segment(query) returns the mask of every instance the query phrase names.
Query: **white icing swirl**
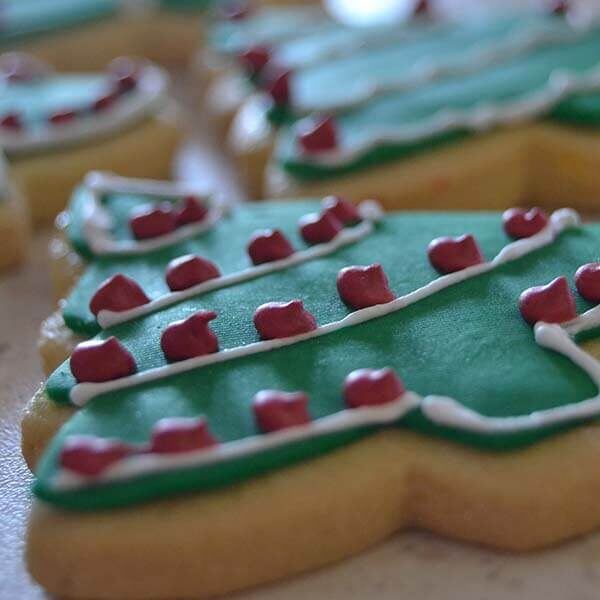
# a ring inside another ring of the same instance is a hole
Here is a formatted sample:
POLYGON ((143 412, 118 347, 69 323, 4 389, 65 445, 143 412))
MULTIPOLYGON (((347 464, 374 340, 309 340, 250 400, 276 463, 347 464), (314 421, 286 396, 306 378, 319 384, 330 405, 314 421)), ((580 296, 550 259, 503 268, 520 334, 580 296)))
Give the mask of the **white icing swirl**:
POLYGON ((88 141, 100 136, 119 133, 126 125, 140 121, 157 113, 166 103, 170 84, 168 74, 161 68, 147 61, 140 64, 136 87, 118 98, 114 105, 101 112, 79 117, 70 122, 31 131, 26 129, 14 132, 4 130, 0 132, 0 144, 10 157, 36 151, 45 151, 65 145, 88 141))
POLYGON ((228 361, 243 356, 247 356, 272 350, 324 335, 395 312, 453 285, 492 270, 502 264, 516 259, 543 246, 550 244, 561 231, 577 222, 578 218, 576 211, 564 209, 553 214, 547 227, 532 237, 514 242, 505 247, 492 261, 479 264, 438 278, 418 289, 385 304, 373 306, 355 311, 340 320, 323 325, 310 332, 290 337, 258 342, 161 366, 118 379, 101 383, 78 383, 70 390, 70 401, 77 406, 83 406, 92 398, 101 394, 163 379, 179 373, 186 372, 209 365, 228 361))
POLYGON ((139 255, 166 247, 207 231, 215 225, 227 211, 229 207, 221 197, 210 195, 210 203, 206 217, 201 222, 185 225, 166 235, 146 240, 116 240, 111 232, 113 224, 110 214, 102 207, 101 196, 105 193, 119 193, 161 197, 182 197, 188 195, 194 195, 204 198, 210 193, 197 184, 189 182, 168 182, 143 179, 124 178, 109 173, 89 172, 84 181, 88 194, 83 209, 83 230, 86 241, 93 253, 99 256, 108 254, 113 255, 139 255))

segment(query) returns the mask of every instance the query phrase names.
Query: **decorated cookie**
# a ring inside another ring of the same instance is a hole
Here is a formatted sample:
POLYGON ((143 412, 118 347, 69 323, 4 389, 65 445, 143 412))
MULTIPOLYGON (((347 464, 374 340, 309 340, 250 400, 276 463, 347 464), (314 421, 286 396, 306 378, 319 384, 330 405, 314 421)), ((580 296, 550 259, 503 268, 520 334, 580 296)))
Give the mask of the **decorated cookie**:
POLYGON ((20 53, 0 55, 0 73, 3 89, 0 99, 0 143, 7 154, 10 172, 20 181, 35 222, 49 221, 62 209, 73 188, 90 168, 109 169, 131 175, 168 176, 174 151, 180 135, 169 106, 169 80, 165 72, 151 63, 123 58, 113 61, 103 72, 74 74, 55 73, 44 63, 20 53))
POLYGON ((29 213, 23 200, 13 181, 8 176, 8 170, 4 156, 0 152, 0 237, 3 241, 3 248, 0 257, 0 271, 14 266, 20 263, 26 254, 29 243, 30 231, 29 213))
POLYGON ((102 68, 109 61, 121 55, 143 56, 159 62, 184 63, 196 49, 201 39, 201 23, 212 3, 208 0, 55 0, 51 2, 44 0, 7 0, 2 3, 2 26, 0 30, 0 48, 4 51, 22 50, 31 53, 65 70, 79 71, 102 68))
MULTIPOLYGON (((384 29, 356 44, 327 46, 325 33, 274 45, 260 76, 251 77, 262 93, 247 100, 233 122, 230 139, 246 173, 260 173, 269 161, 267 194, 325 193, 333 188, 357 200, 370 193, 392 207, 479 207, 502 208, 523 202, 581 204, 598 185, 590 156, 595 155, 597 111, 596 47, 600 39, 596 18, 580 19, 574 8, 561 15, 548 11, 473 18, 466 14, 451 22, 440 16, 418 16, 409 26, 384 29), (585 166, 572 177, 572 161, 585 166), (286 94, 282 94, 280 76, 285 73, 286 94), (305 58, 315 53, 322 58, 314 61, 305 58), (274 125, 280 132, 274 137, 274 125)), ((340 28, 337 40, 357 35, 340 28)), ((260 180, 254 179, 251 188, 260 190, 260 180)))
POLYGON ((203 219, 146 239, 135 238, 130 221, 142 205, 177 212, 193 190, 94 175, 76 192, 69 211, 68 239, 89 264, 64 305, 65 328, 92 340, 82 341, 52 375, 28 409, 23 424, 23 452, 36 474, 27 553, 30 572, 51 594, 83 598, 101 592, 104 597, 206 597, 286 576, 347 556, 406 526, 418 526, 507 549, 537 548, 595 528, 598 445, 592 422, 600 413, 598 390, 600 367, 593 346, 579 346, 598 332, 599 315, 593 291, 600 227, 580 224, 577 213, 567 208, 551 212, 544 228, 516 241, 506 233, 501 213, 382 213, 375 202, 364 200, 356 206, 357 213, 328 240, 306 240, 302 230, 307 215, 322 215, 342 205, 343 198, 227 207, 214 196, 195 197, 205 209, 203 219), (174 292, 168 282, 175 268, 188 264, 213 268, 211 276, 174 292), (258 239, 293 252, 255 255, 248 251, 258 239), (459 246, 432 244, 432 240, 459 240, 459 246), (149 578, 130 575, 148 569, 149 578))

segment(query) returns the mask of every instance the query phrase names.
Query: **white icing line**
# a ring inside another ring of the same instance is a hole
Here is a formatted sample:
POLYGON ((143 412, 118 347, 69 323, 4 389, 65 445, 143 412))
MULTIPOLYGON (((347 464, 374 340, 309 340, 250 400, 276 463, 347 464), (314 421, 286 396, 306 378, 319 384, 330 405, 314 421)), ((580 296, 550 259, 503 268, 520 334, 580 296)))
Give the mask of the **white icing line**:
POLYGON ((339 149, 312 155, 302 154, 301 163, 329 166, 337 166, 345 164, 360 157, 377 146, 414 142, 447 132, 463 128, 474 131, 484 131, 497 126, 511 124, 532 119, 546 112, 555 105, 572 94, 600 90, 600 67, 595 67, 586 73, 578 75, 565 70, 556 70, 550 74, 547 85, 532 93, 507 104, 495 103, 483 103, 464 110, 440 110, 430 118, 411 126, 399 127, 388 126, 383 130, 374 133, 366 139, 351 148, 339 149))
POLYGON ((131 179, 100 172, 90 172, 84 181, 89 193, 83 209, 83 230, 86 242, 95 255, 139 255, 169 246, 209 230, 221 219, 228 209, 223 199, 212 196, 208 213, 203 221, 182 226, 170 234, 147 240, 115 240, 111 234, 112 221, 108 212, 102 207, 100 198, 103 193, 109 192, 164 197, 180 197, 190 194, 205 198, 207 193, 206 189, 202 189, 196 184, 180 182, 169 182, 140 179, 131 179))
MULTIPOLYGON (((600 414, 600 394, 591 398, 578 402, 519 416, 507 417, 487 417, 468 408, 451 398, 438 396, 428 396, 422 399, 421 408, 424 415, 434 423, 441 425, 482 434, 519 432, 585 419, 600 414)), ((583 350, 571 339, 570 334, 595 327, 600 323, 600 307, 596 307, 564 326, 539 322, 534 327, 535 341, 541 346, 555 351, 565 356, 587 373, 600 390, 600 362, 583 350)))
POLYGON ((134 89, 119 97, 115 104, 103 112, 78 117, 72 122, 54 126, 49 125, 41 130, 31 131, 26 130, 16 132, 0 131, 0 144, 10 156, 40 150, 48 150, 61 145, 91 140, 97 136, 120 132, 125 124, 139 121, 156 113, 166 102, 170 85, 167 73, 161 68, 151 63, 144 63, 140 70, 138 82, 134 89))
POLYGON ((194 286, 186 290, 168 293, 155 299, 148 303, 127 311, 117 312, 102 309, 97 316, 97 321, 102 328, 107 328, 153 312, 181 301, 207 292, 227 287, 306 262, 331 254, 341 248, 356 242, 370 234, 373 230, 373 224, 369 221, 365 221, 356 226, 343 230, 330 242, 316 245, 308 249, 296 252, 288 258, 267 263, 252 267, 239 272, 219 277, 194 286))
POLYGON ((89 479, 78 475, 65 469, 61 469, 52 483, 54 488, 61 491, 114 481, 118 481, 147 474, 164 472, 177 468, 186 468, 223 462, 311 438, 368 425, 380 425, 397 421, 412 409, 418 406, 419 400, 415 394, 407 392, 396 401, 384 405, 343 410, 305 425, 225 443, 210 449, 178 454, 136 454, 125 458, 109 468, 97 478, 89 479))
POLYGON ((228 361, 239 357, 251 355, 290 345, 327 334, 395 312, 457 283, 492 270, 501 264, 516 259, 525 254, 552 242, 559 232, 580 222, 577 213, 568 209, 562 209, 552 214, 549 225, 539 233, 530 238, 511 243, 500 252, 492 261, 476 265, 460 271, 438 278, 418 289, 396 299, 389 303, 370 307, 353 312, 342 319, 319 327, 311 332, 291 337, 258 342, 154 368, 119 379, 101 383, 78 383, 70 390, 70 401, 77 406, 83 406, 92 398, 98 395, 154 381, 209 365, 228 361))
MULTIPOLYGON (((495 40, 495 44, 480 43, 471 49, 472 55, 470 59, 460 64, 444 62, 444 58, 434 60, 426 58, 416 62, 408 75, 385 83, 372 82, 363 86, 362 90, 353 95, 347 94, 343 100, 334 104, 325 104, 312 103, 296 105, 295 108, 302 113, 317 111, 338 110, 347 109, 365 103, 376 96, 385 93, 410 90, 446 76, 465 75, 520 55, 527 51, 552 43, 572 41, 580 37, 580 31, 570 27, 545 28, 538 24, 536 28, 519 23, 506 34, 506 40, 495 40)), ((556 25, 565 23, 555 19, 556 25)))

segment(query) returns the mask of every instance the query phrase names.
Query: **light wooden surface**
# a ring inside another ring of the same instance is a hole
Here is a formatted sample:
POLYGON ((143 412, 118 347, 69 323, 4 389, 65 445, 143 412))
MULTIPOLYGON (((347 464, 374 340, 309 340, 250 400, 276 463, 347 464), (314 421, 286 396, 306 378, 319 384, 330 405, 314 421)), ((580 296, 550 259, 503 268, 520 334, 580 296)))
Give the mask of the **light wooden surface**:
MULTIPOLYGON (((550 551, 524 556, 513 556, 443 540, 425 533, 402 533, 367 553, 333 567, 279 584, 235 596, 239 600, 305 600, 318 598, 339 599, 376 597, 380 599, 443 600, 594 600, 600 597, 600 533, 550 551)), ((49 235, 49 231, 37 233, 29 262, 23 269, 0 278, 0 600, 38 600, 46 596, 28 577, 22 558, 31 479, 19 452, 19 422, 21 408, 42 381, 35 344, 39 322, 53 310, 46 265, 46 248, 49 235)), ((179 171, 190 177, 216 185, 232 197, 243 198, 229 164, 216 152, 206 133, 207 126, 201 123, 194 126, 198 141, 191 145, 178 164, 179 171)))

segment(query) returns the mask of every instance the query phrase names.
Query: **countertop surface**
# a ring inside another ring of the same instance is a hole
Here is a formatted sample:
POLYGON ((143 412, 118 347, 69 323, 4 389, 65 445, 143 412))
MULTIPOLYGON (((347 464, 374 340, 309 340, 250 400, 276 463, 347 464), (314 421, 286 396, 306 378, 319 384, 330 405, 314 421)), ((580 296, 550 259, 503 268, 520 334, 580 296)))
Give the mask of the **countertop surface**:
MULTIPOLYGON (((302 577, 234 596, 237 600, 280 599, 292 600, 326 598, 330 600, 375 597, 380 599, 443 600, 523 600, 593 600, 600 596, 600 533, 544 552, 525 555, 509 555, 441 539, 423 532, 403 532, 358 557, 302 577)), ((43 378, 36 349, 36 340, 40 322, 55 309, 47 273, 47 246, 50 230, 36 233, 29 260, 21 270, 0 276, 0 455, 0 600, 38 600, 46 596, 30 579, 23 563, 24 535, 30 502, 29 490, 31 477, 21 457, 19 424, 22 407, 33 394, 43 378)), ((213 151, 214 145, 203 135, 189 147, 178 164, 178 171, 189 177, 210 181, 236 198, 242 197, 227 160, 213 151)), ((205 131, 201 123, 196 131, 205 131)))

